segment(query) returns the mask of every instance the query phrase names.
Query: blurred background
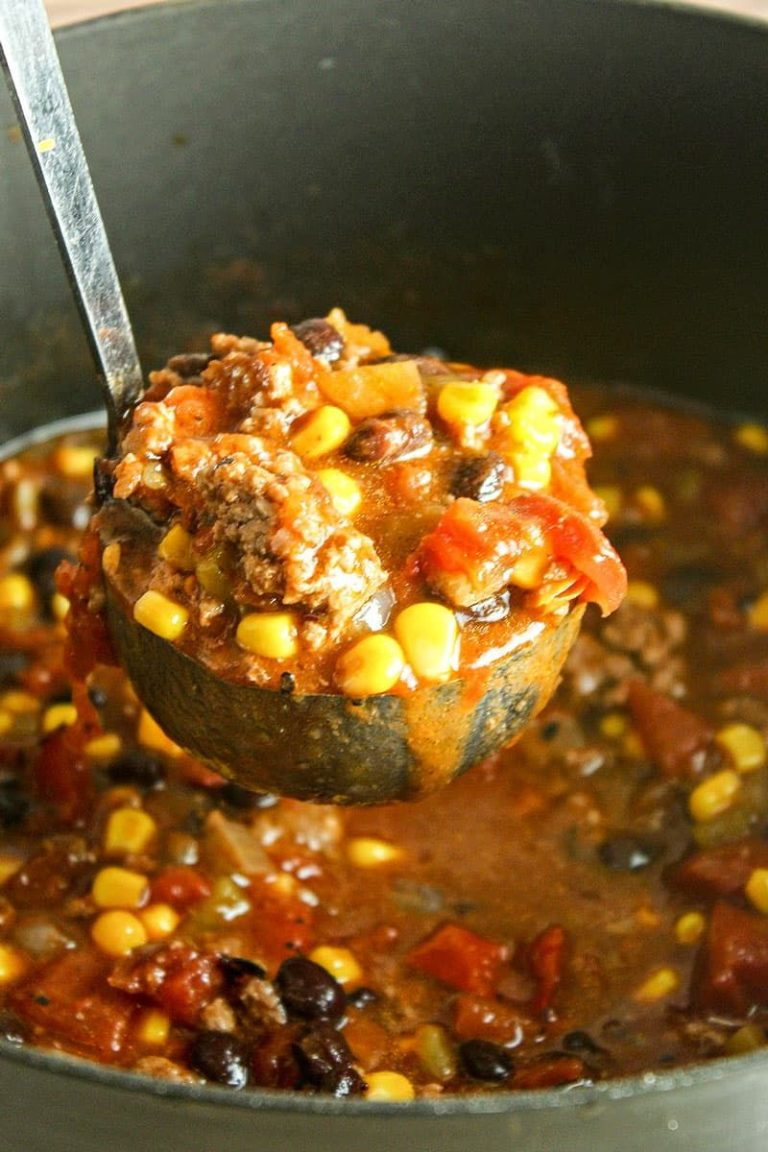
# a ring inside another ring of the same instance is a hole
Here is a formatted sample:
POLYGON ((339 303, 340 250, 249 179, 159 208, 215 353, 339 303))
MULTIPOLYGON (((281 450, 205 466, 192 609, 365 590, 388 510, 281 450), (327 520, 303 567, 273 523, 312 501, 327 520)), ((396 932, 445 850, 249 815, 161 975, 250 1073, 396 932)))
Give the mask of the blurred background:
MULTIPOLYGON (((99 15, 106 12, 140 6, 147 0, 47 0, 47 5, 52 22, 63 23, 99 15)), ((763 16, 768 20, 768 0, 679 0, 682 2, 710 8, 730 10, 751 15, 763 16)))

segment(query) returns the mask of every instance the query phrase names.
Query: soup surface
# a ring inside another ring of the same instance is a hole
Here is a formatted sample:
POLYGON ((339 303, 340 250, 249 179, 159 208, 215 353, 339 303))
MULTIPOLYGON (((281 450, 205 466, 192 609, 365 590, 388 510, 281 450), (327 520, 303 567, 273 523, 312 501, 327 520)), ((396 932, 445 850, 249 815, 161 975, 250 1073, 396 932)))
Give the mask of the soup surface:
POLYGON ((3 1042, 57 1049, 169 1080, 300 1090, 387 1099, 561 1086, 679 1065, 764 1045, 768 1002, 768 433, 756 424, 722 425, 627 393, 577 392, 576 406, 597 449, 589 477, 611 513, 607 531, 628 566, 627 601, 607 620, 591 607, 556 698, 520 742, 419 804, 343 811, 244 793, 187 757, 160 732, 116 668, 100 667, 86 688, 71 683, 63 658, 66 603, 53 578, 62 558, 74 555, 90 512, 85 503, 98 444, 88 432, 37 447, 0 465, 0 999, 3 1042))

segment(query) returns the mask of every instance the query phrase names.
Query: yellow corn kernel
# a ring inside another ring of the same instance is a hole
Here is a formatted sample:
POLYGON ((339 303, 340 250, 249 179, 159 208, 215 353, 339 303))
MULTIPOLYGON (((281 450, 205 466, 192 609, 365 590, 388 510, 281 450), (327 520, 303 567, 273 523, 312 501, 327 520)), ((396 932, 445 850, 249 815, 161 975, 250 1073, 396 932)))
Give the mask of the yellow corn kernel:
POLYGON ((65 620, 68 614, 70 607, 70 601, 62 593, 55 592, 51 599, 51 611, 55 620, 61 622, 65 620))
POLYGON ((663 521, 666 515, 666 505, 663 495, 654 486, 646 485, 637 489, 634 495, 634 500, 639 509, 647 520, 657 523, 663 521))
POLYGON ((117 909, 113 909, 100 914, 91 926, 91 936, 95 944, 108 955, 115 957, 128 955, 134 949, 147 943, 147 934, 142 923, 133 913, 117 909))
POLYGON ((609 519, 615 519, 620 513, 623 506, 623 495, 622 491, 618 486, 610 485, 595 485, 593 489, 594 493, 603 501, 609 519))
POLYGON ((497 387, 490 383, 463 381, 458 380, 446 384, 440 389, 437 400, 437 410, 439 415, 447 424, 460 427, 466 425, 476 428, 481 427, 489 421, 497 406, 499 395, 497 387))
POLYGON ((605 714, 601 719, 599 723, 599 728, 602 735, 608 739, 619 739, 626 735, 627 729, 627 719, 621 712, 611 712, 605 714))
POLYGON ((6 735, 13 727, 15 723, 15 717, 11 712, 5 709, 0 709, 0 737, 6 735))
POLYGON ((299 456, 308 459, 316 459, 332 452, 343 444, 351 432, 351 422, 346 412, 334 405, 323 405, 313 411, 297 432, 292 437, 292 447, 299 456))
POLYGON ((8 573, 0 578, 0 611, 18 613, 31 611, 35 604, 35 593, 33 585, 27 576, 20 573, 8 573))
POLYGON ((41 701, 31 693, 21 690, 11 689, 3 694, 0 698, 0 707, 15 716, 32 715, 41 709, 41 701))
POLYGON ((754 868, 745 886, 746 895, 754 907, 764 913, 768 914, 768 868, 754 868))
POLYGON ((171 1023, 169 1016, 165 1013, 156 1009, 149 1009, 142 1013, 137 1025, 136 1034, 137 1041, 144 1047, 163 1047, 167 1041, 170 1033, 171 1023))
POLYGON ((18 871, 23 861, 17 856, 2 854, 0 857, 0 886, 4 883, 13 875, 18 871))
POLYGON ((762 425, 754 423, 744 423, 735 428, 733 435, 735 442, 758 455, 768 455, 768 429, 762 425))
POLYGON ((689 812, 695 822, 703 823, 713 820, 731 807, 741 787, 741 778, 735 770, 725 769, 708 778, 694 788, 689 797, 689 812))
POLYGON ((363 972, 355 956, 349 949, 338 946, 325 945, 315 948, 308 957, 327 971, 342 985, 353 985, 358 983, 362 980, 363 972))
POLYGON ((54 457, 54 465, 61 474, 70 479, 88 481, 92 478, 94 462, 97 455, 94 447, 73 445, 63 445, 56 450, 54 457))
POLYGON ((137 909, 145 902, 148 891, 148 881, 145 875, 119 867, 109 866, 98 871, 93 883, 91 894, 94 903, 101 908, 137 909))
POLYGON ((623 751, 626 756, 636 760, 642 760, 645 756, 645 748, 637 732, 633 729, 629 729, 626 734, 623 740, 623 751))
POLYGON ((367 1089, 365 1095, 367 1099, 385 1102, 403 1102, 412 1100, 415 1096, 415 1090, 411 1081, 399 1072, 387 1070, 382 1070, 366 1074, 367 1089))
POLYGON ((758 729, 743 723, 732 723, 720 729, 715 736, 716 743, 727 755, 736 769, 742 773, 749 773, 764 766, 767 758, 766 743, 762 734, 758 729))
POLYGON ((269 875, 265 878, 269 884, 272 891, 277 893, 281 897, 287 899, 294 897, 299 893, 300 885, 296 878, 290 874, 283 871, 273 875, 269 875))
POLYGON ((562 421, 558 406, 545 390, 535 385, 531 385, 522 389, 514 398, 503 405, 499 412, 497 426, 506 431, 510 450, 542 456, 551 456, 557 448, 560 438, 562 421))
POLYGON ((150 941, 157 941, 170 935, 178 925, 180 918, 179 913, 170 905, 163 903, 155 903, 143 908, 139 913, 139 918, 150 941))
POLYGON ((763 592, 754 602, 748 610, 748 621, 751 627, 759 631, 768 632, 768 592, 763 592))
POLYGON ((85 754, 92 760, 98 762, 107 762, 117 756, 122 748, 122 741, 118 733, 106 732, 98 736, 94 737, 85 744, 84 749, 85 754))
POLYGON ((137 728, 137 740, 142 746, 175 758, 182 754, 182 749, 166 735, 160 726, 146 709, 142 709, 137 728))
POLYGON ((75 724, 78 718, 77 708, 72 703, 58 703, 48 707, 42 715, 42 730, 44 734, 49 734, 62 727, 69 727, 75 724))
POLYGON ((766 1036, 762 1027, 757 1024, 753 1023, 744 1025, 729 1036, 725 1043, 724 1050, 727 1055, 739 1055, 758 1050, 766 1046, 766 1036))
POLYGON ((518 486, 534 490, 540 490, 548 487, 551 480, 551 466, 549 460, 546 456, 538 456, 533 453, 521 451, 519 452, 508 452, 507 457, 513 468, 515 481, 518 486))
POLYGON ((104 851, 110 855, 138 854, 146 850, 157 833, 156 821, 146 812, 139 808, 127 807, 120 807, 111 812, 106 824, 104 838, 104 851))
POLYGON ((658 1002, 678 989, 680 982, 679 974, 672 968, 663 966, 653 973, 635 990, 633 998, 636 1002, 648 1004, 658 1002))
POLYGON ((348 517, 353 515, 360 505, 363 497, 359 486, 351 476, 339 469, 328 468, 318 471, 317 477, 330 496, 334 507, 340 515, 348 517))
POLYGON ((617 416, 610 414, 596 416, 592 418, 587 422, 586 429, 588 436, 592 441, 599 442, 607 442, 616 438, 619 430, 619 422, 617 416))
POLYGON ((173 525, 165 535, 158 546, 158 554, 175 568, 189 573, 195 569, 196 561, 192 546, 192 538, 182 525, 178 523, 173 525))
POLYGON ((25 958, 21 952, 7 944, 0 944, 0 985, 6 985, 14 982, 24 973, 26 966, 25 958))
POLYGON ((374 868, 391 863, 400 859, 404 853, 399 846, 377 838, 369 837, 355 837, 348 841, 346 849, 348 860, 355 866, 361 868, 374 868))
POLYGON ((675 924, 675 936, 678 943, 684 946, 692 946, 697 944, 702 937, 706 924, 704 915, 697 911, 691 911, 680 916, 675 924))
POLYGON ((530 590, 536 589, 541 586, 544 574, 550 562, 550 554, 545 547, 531 547, 518 558, 512 567, 509 577, 509 582, 517 587, 530 590))
POLYGON ((638 607, 651 610, 657 608, 659 601, 659 595, 658 590, 654 585, 649 582, 641 580, 630 580, 627 585, 626 598, 629 602, 638 607))
POLYGON ((134 619, 141 625, 163 639, 173 641, 179 638, 185 629, 189 618, 188 609, 155 590, 150 589, 135 602, 133 613, 134 619))
POLYGON ((457 662, 459 641, 458 626, 453 612, 441 604, 426 602, 418 602, 406 608, 396 617, 394 628, 396 636, 401 645, 408 663, 417 677, 426 681, 438 682, 448 679, 457 662))
POLYGON ((265 612, 249 614, 243 617, 238 626, 236 634, 237 641, 241 647, 261 657, 279 660, 286 660, 298 653, 298 634, 295 614, 288 612, 265 612))
POLYGON ((101 559, 102 570, 108 576, 115 576, 119 570, 121 558, 121 544, 117 541, 112 541, 103 548, 101 559))
POLYGON ((344 694, 353 698, 359 698, 386 693, 399 681, 405 664, 405 655, 397 640, 383 633, 374 633, 359 640, 338 659, 335 669, 336 683, 344 694))

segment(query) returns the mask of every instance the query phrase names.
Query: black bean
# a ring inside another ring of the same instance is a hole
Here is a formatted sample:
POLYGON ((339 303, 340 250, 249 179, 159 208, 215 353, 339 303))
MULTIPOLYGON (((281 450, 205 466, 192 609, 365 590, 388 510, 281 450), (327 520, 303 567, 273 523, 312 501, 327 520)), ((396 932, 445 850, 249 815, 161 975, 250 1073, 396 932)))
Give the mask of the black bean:
POLYGON ((344 343, 342 336, 327 320, 319 318, 311 318, 292 326, 292 331, 311 353, 315 357, 329 364, 336 362, 342 354, 344 343))
POLYGON ((6 829, 18 826, 24 821, 29 809, 29 801, 20 790, 18 782, 12 779, 4 782, 0 787, 0 827, 6 829))
POLYGON ((286 671, 281 673, 279 690, 282 695, 290 695, 294 693, 296 685, 295 677, 293 673, 286 671))
POLYGON ((307 1019, 339 1020, 346 1010, 346 995, 342 986, 326 969, 303 956, 294 956, 283 961, 276 975, 275 984, 284 1007, 290 1016, 307 1019))
POLYGON ((494 622, 504 619, 509 615, 511 608, 511 593, 507 590, 462 609, 457 614, 461 620, 466 622, 479 621, 486 623, 494 622))
POLYGON ((259 810, 274 807, 279 801, 279 797, 268 793, 255 792, 245 788, 233 782, 228 782, 216 792, 216 798, 220 800, 225 804, 240 811, 259 810))
POLYGON ((362 420, 345 443, 344 453, 352 459, 363 462, 390 464, 424 454, 430 449, 432 441, 432 433, 430 424, 416 412, 404 408, 362 420))
POLYGON ((601 862, 607 867, 615 871, 638 871, 650 865, 660 854, 661 846, 651 838, 629 832, 619 832, 610 836, 599 845, 598 854, 601 862))
POLYGON ((164 782, 166 774, 165 767, 160 759, 144 749, 136 748, 125 752, 109 764, 106 771, 110 779, 116 783, 129 783, 144 789, 150 789, 158 787, 164 782))
POLYGON ((486 455, 473 457, 462 461, 455 470, 451 486, 451 495, 472 499, 482 503, 496 500, 502 494, 506 472, 506 466, 501 456, 493 451, 486 455))
POLYGON ((51 618, 51 600, 56 591, 55 574, 60 563, 64 560, 75 561, 75 555, 66 549, 55 547, 50 547, 32 553, 23 567, 34 585, 39 597, 41 613, 46 617, 51 618))
POLYGON ((508 1051, 499 1045, 487 1040, 479 1039, 470 1039, 459 1045, 459 1056, 462 1067, 466 1074, 474 1079, 485 1081, 500 1081, 505 1079, 513 1072, 513 1061, 508 1051))
POLYGON ((372 989, 364 986, 360 986, 347 994, 347 1000, 349 1005, 355 1008, 360 1009, 378 1000, 378 994, 372 989))
POLYGON ((214 357, 214 353, 206 352, 189 352, 173 356, 168 362, 167 367, 184 379, 198 378, 214 357))
POLYGON ((30 664, 29 654, 19 651, 7 650, 0 650, 0 687, 17 682, 18 675, 30 664))
POLYGON ((39 507, 43 518, 47 523, 62 527, 70 527, 74 524, 76 516, 83 503, 83 492, 65 486, 61 480, 51 480, 44 483, 39 493, 39 507))
POLYGON ((29 1028, 12 1010, 5 1008, 0 1011, 0 1039, 15 1045, 24 1044, 29 1038, 29 1028))
POLYGON ((604 1051, 595 1041, 588 1032, 581 1030, 574 1030, 564 1035, 562 1039, 562 1046, 565 1051, 570 1053, 591 1054, 598 1054, 604 1051))
POLYGON ((266 968, 256 962, 246 958, 226 955, 219 955, 218 960, 219 966, 227 984, 236 986, 252 978, 266 979, 266 968))
POLYGON ((340 1097, 358 1094, 365 1090, 365 1082, 355 1068, 350 1050, 343 1035, 327 1025, 318 1025, 307 1032, 294 1043, 293 1050, 305 1083, 321 1091, 340 1097))
POLYGON ((227 1032, 209 1030, 198 1033, 192 1045, 189 1057, 191 1066, 209 1080, 235 1088, 243 1088, 248 1082, 248 1052, 245 1046, 238 1038, 227 1032))

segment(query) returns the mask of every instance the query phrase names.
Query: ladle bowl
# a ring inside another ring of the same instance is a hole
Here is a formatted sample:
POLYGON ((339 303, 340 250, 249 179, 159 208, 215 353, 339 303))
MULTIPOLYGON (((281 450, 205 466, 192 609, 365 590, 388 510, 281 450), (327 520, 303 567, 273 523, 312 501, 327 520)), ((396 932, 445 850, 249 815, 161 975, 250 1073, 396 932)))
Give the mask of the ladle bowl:
MULTIPOLYGON (((558 624, 532 623, 518 648, 489 665, 478 692, 478 677, 419 688, 407 697, 377 696, 360 702, 329 694, 288 696, 222 679, 202 664, 136 623, 131 608, 107 578, 107 619, 113 643, 137 693, 168 735, 184 748, 244 787, 305 800, 366 804, 411 799, 439 788, 514 738, 554 691, 564 659, 576 636, 582 611, 575 608, 558 624)), ((31 158, 99 373, 107 411, 110 453, 119 453, 120 437, 141 390, 141 371, 129 320, 56 51, 41 0, 0 0, 0 47, 31 158)))

